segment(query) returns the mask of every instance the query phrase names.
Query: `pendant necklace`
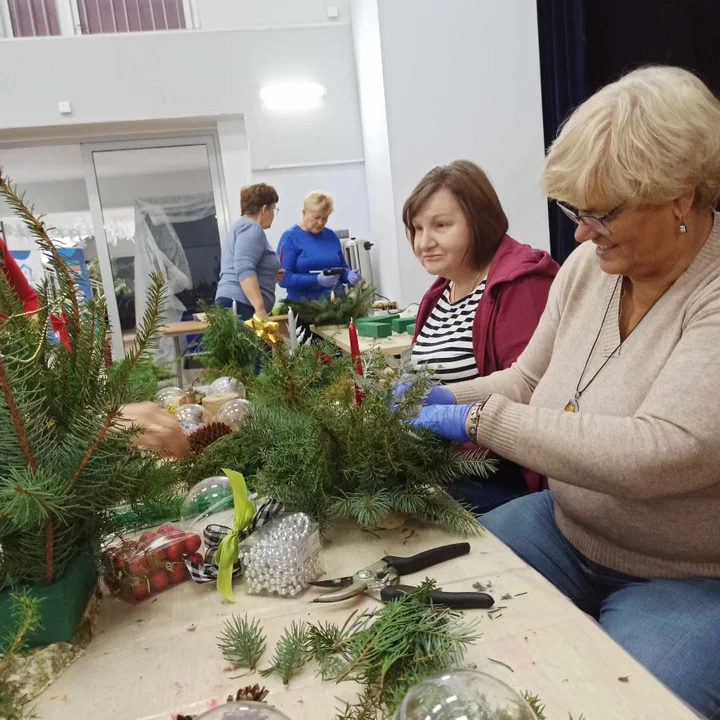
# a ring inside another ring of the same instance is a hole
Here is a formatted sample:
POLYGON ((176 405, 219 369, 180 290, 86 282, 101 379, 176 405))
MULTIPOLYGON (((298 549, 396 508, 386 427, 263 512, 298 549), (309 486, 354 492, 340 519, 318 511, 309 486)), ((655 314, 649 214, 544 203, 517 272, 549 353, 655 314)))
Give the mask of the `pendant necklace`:
MULTIPOLYGON (((584 365, 580 378, 578 381, 573 398, 568 401, 564 408, 566 412, 575 413, 579 411, 579 401, 581 396, 589 387, 626 340, 627 340, 656 304, 672 286, 672 284, 659 296, 645 312, 637 323, 627 335, 612 351, 602 364, 585 385, 581 387, 587 368, 592 357, 603 330, 610 308, 619 286, 624 280, 624 276, 620 275, 618 279, 605 311, 600 327, 584 365)), ((621 291, 620 304, 620 309, 622 309, 622 293, 621 291)))

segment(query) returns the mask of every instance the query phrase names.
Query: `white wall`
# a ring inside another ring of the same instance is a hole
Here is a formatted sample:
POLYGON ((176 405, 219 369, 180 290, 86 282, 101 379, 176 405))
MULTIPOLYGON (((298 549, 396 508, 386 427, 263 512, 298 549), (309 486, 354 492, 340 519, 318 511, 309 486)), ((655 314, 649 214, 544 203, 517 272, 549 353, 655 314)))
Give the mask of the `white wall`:
POLYGON ((372 261, 379 291, 387 297, 400 299, 401 292, 399 258, 397 241, 398 229, 390 160, 390 153, 377 0, 369 0, 352 4, 353 38, 359 90, 361 98, 361 113, 365 154, 365 168, 369 206, 370 238, 375 245, 372 254, 372 261))
POLYGON ((200 0, 199 5, 200 26, 204 29, 218 29, 281 26, 328 23, 348 20, 350 0, 200 0), (329 19, 327 10, 329 6, 337 7, 339 15, 337 19, 329 19))
POLYGON ((16 39, 0 42, 0 67, 14 69, 3 73, 0 129, 193 118, 246 116, 253 167, 264 168, 359 160, 363 157, 362 140, 350 25, 341 23, 331 25, 267 29, 142 33, 96 36, 16 39), (295 79, 314 81, 326 87, 328 93, 316 111, 280 115, 268 112, 261 104, 259 94, 262 84, 295 79), (60 116, 57 102, 68 101, 74 106, 72 116, 60 116))
POLYGON ((414 257, 400 220, 403 203, 417 182, 430 168, 460 158, 473 160, 486 170, 497 190, 510 221, 510 233, 520 241, 549 250, 549 240, 546 205, 540 190, 539 177, 544 151, 536 7, 534 0, 502 2, 495 0, 448 0, 441 5, 435 0, 352 0, 355 48, 367 158, 370 211, 373 235, 383 234, 383 263, 399 264, 398 295, 403 303, 417 302, 432 281, 414 257), (384 146, 383 105, 387 130, 387 150, 384 146), (390 197, 393 204, 392 216, 386 206, 390 197))
MULTIPOLYGON (((441 13, 435 0, 380 0, 380 10, 385 89, 397 215, 411 189, 431 167, 461 158, 473 160, 487 172, 497 191, 510 222, 510 232, 518 241, 549 250, 549 234, 546 204, 540 191, 539 178, 544 152, 536 2, 532 0, 501 2, 494 0, 445 0, 441 13)), ((406 240, 400 243, 401 266, 406 262, 413 270, 403 291, 417 300, 428 286, 429 278, 420 270, 406 240)))

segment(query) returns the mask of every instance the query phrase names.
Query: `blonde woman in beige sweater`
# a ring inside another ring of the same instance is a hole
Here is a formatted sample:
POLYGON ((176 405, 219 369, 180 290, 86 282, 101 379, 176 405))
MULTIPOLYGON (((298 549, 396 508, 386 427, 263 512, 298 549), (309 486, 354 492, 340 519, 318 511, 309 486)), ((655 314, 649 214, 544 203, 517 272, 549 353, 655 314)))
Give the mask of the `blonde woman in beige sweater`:
POLYGON ((527 348, 510 369, 454 386, 439 400, 454 404, 425 406, 415 422, 455 441, 471 440, 505 458, 548 477, 550 490, 517 499, 483 517, 483 524, 582 608, 596 615, 607 633, 705 717, 720 718, 720 215, 712 211, 720 197, 720 103, 697 77, 678 68, 654 67, 635 71, 591 97, 571 115, 546 157, 543 178, 545 190, 577 224, 576 239, 581 246, 568 259, 552 285, 547 307, 527 348))

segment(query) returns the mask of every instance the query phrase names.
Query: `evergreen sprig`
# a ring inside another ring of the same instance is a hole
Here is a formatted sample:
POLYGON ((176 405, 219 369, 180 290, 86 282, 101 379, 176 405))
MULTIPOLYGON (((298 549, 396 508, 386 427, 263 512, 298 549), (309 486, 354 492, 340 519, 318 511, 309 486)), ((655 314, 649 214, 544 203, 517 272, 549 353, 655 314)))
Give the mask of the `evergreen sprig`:
POLYGON ((376 292, 375 287, 361 280, 358 285, 346 293, 342 291, 326 295, 314 300, 285 300, 286 304, 292 309, 300 321, 308 324, 321 326, 328 325, 346 325, 352 320, 367 316, 371 308, 376 292))
POLYGON ((225 308, 216 304, 210 305, 203 304, 202 309, 205 314, 207 325, 198 347, 199 357, 209 377, 218 377, 224 375, 240 379, 243 383, 249 382, 253 376, 257 356, 267 348, 267 344, 245 325, 231 308, 225 308))
POLYGON ((283 343, 274 349, 263 364, 262 372, 248 384, 248 396, 255 408, 240 431, 219 440, 189 463, 186 475, 190 484, 217 473, 227 466, 243 472, 253 489, 282 503, 289 512, 305 511, 324 526, 349 517, 370 528, 377 525, 394 512, 440 525, 457 535, 477 535, 482 529, 472 513, 443 490, 452 484, 468 477, 485 478, 494 468, 483 452, 458 453, 453 445, 424 428, 414 428, 406 422, 416 413, 431 382, 428 370, 419 369, 408 381, 407 392, 395 399, 393 386, 407 369, 397 367, 377 352, 364 357, 365 374, 362 379, 363 403, 355 405, 353 378, 351 360, 346 356, 334 357, 329 346, 302 348, 291 354, 283 343))
POLYGON ((277 643, 271 666, 261 671, 262 677, 267 677, 272 674, 278 674, 287 686, 292 678, 300 674, 310 658, 308 642, 307 625, 303 622, 294 622, 285 630, 277 643))
POLYGON ((25 707, 25 703, 19 698, 16 690, 9 680, 11 662, 22 649, 24 641, 28 633, 33 631, 39 626, 39 601, 33 598, 25 591, 13 591, 11 598, 11 609, 14 623, 10 632, 5 638, 0 639, 0 717, 4 720, 25 720, 28 716, 25 707))
POLYGON ((234 667, 255 670, 259 661, 265 650, 265 638, 258 619, 250 620, 246 617, 233 616, 225 623, 223 632, 219 639, 219 646, 225 660, 232 663, 234 667))
POLYGON ((135 346, 116 371, 104 372, 107 327, 105 299, 96 296, 79 302, 74 277, 47 234, 43 221, 35 217, 23 197, 17 193, 5 175, 0 172, 0 193, 29 227, 41 248, 47 253, 58 280, 59 291, 52 301, 48 283, 38 290, 39 309, 32 317, 22 313, 22 304, 4 273, 0 273, 0 496, 0 587, 39 583, 50 584, 60 579, 68 563, 79 552, 99 552, 102 538, 118 525, 111 508, 125 503, 140 504, 166 492, 178 477, 170 478, 154 458, 129 452, 132 432, 118 428, 120 405, 127 400, 127 384, 138 366, 149 362, 162 313, 163 295, 162 279, 153 276, 150 305, 137 331, 135 346), (69 347, 45 341, 50 310, 66 323, 69 347))
POLYGON ((434 581, 425 581, 421 586, 374 612, 350 617, 342 628, 330 625, 310 625, 309 646, 314 659, 319 662, 324 680, 359 682, 363 688, 355 703, 349 703, 339 711, 338 718, 344 720, 374 720, 378 717, 391 716, 410 688, 431 674, 459 666, 467 647, 478 639, 474 623, 464 623, 461 612, 431 605, 427 599, 436 587, 434 581))

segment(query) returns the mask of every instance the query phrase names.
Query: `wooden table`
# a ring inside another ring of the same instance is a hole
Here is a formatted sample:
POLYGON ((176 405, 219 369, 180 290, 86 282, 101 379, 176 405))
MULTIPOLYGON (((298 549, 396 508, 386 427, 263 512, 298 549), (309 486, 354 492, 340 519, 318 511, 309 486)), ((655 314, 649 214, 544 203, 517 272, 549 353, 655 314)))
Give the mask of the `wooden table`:
MULTIPOLYGON (((183 370, 183 355, 180 344, 180 338, 195 334, 201 334, 208 326, 207 322, 203 319, 194 319, 196 320, 183 321, 166 324, 160 328, 160 334, 166 337, 172 337, 174 344, 176 374, 178 385, 181 389, 184 387, 183 370)), ((279 324, 281 333, 287 336, 287 315, 271 316, 270 320, 279 324)))
MULTIPOLYGON (((377 608, 377 602, 364 596, 334 605, 311 604, 314 588, 293 599, 245 595, 241 581, 235 583, 237 604, 226 604, 209 584, 200 586, 189 581, 134 608, 114 598, 105 599, 95 636, 87 650, 37 701, 38 717, 45 720, 169 720, 175 712, 199 714, 240 687, 258 682, 270 688, 269 700, 293 720, 333 720, 339 699, 353 699, 354 685, 322 683, 311 666, 285 688, 276 676, 265 679, 243 670, 232 670, 221 656, 216 640, 227 617, 234 613, 259 618, 269 641, 260 667, 267 667, 281 632, 292 620, 344 622, 351 610, 377 608)), ((589 720, 690 720, 697 716, 621 649, 598 626, 493 536, 487 534, 472 540, 471 555, 434 567, 431 574, 448 590, 470 590, 474 582, 491 583, 496 605, 506 605, 501 617, 491 619, 484 610, 468 611, 467 618, 477 618, 482 638, 467 652, 466 661, 519 689, 538 694, 546 705, 548 720, 567 720, 569 714, 589 720), (512 600, 500 600, 507 593, 514 595, 512 600)), ((413 524, 417 534, 406 541, 401 530, 380 532, 377 538, 350 525, 329 536, 322 553, 327 576, 347 574, 388 554, 408 555, 458 539, 438 529, 413 524)), ((427 571, 409 577, 408 582, 419 582, 427 571)))
POLYGON ((207 327, 207 322, 200 320, 191 320, 169 323, 160 328, 160 334, 166 337, 172 337, 174 345, 176 373, 178 387, 184 388, 183 371, 183 355, 180 344, 180 338, 185 337, 189 335, 202 333, 207 327))
MULTIPOLYGON (((412 346, 412 336, 408 334, 393 333, 390 337, 379 339, 359 337, 360 352, 376 349, 388 356, 399 356, 412 346)), ((349 331, 347 327, 339 326, 313 326, 312 330, 316 334, 335 343, 343 352, 350 353, 349 331)))

